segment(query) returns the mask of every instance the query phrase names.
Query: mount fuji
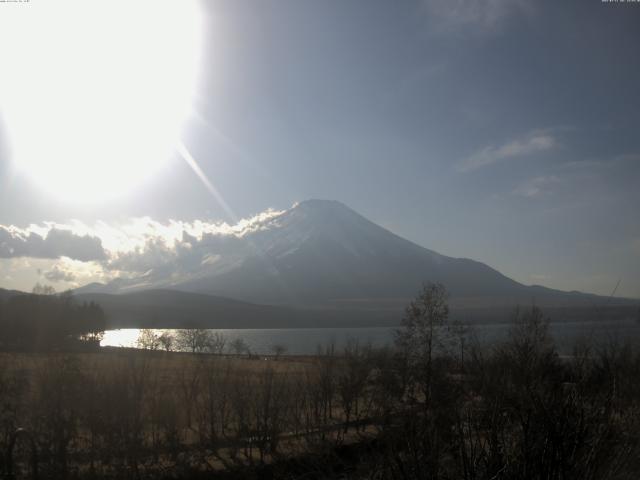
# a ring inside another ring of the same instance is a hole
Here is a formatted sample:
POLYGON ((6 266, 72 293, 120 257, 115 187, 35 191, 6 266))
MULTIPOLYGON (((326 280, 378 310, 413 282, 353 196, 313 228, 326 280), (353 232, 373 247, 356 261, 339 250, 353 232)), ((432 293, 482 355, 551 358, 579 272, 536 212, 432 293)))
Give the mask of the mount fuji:
POLYGON ((415 295, 423 282, 442 282, 454 297, 485 297, 508 296, 528 293, 526 288, 484 264, 472 260, 448 257, 410 242, 373 223, 338 201, 308 200, 265 222, 244 238, 251 252, 231 268, 174 285, 177 290, 222 295, 248 301, 271 304, 302 305, 334 304, 353 305, 369 302, 404 300, 415 295))
MULTIPOLYGON (((164 296, 181 295, 181 303, 188 304, 183 297, 187 294, 197 294, 201 304, 202 295, 230 299, 252 305, 259 304, 300 311, 360 312, 359 318, 369 315, 373 318, 398 318, 404 305, 413 298, 425 282, 443 283, 451 295, 450 303, 455 312, 491 312, 512 310, 516 305, 536 304, 552 308, 591 308, 610 300, 595 295, 554 290, 540 286, 526 286, 511 279, 485 264, 471 259, 449 257, 415 244, 375 224, 340 202, 327 200, 306 200, 285 211, 262 219, 240 234, 193 243, 188 249, 191 260, 179 269, 151 271, 138 278, 116 280, 108 284, 92 284, 78 289, 76 293, 83 297, 118 303, 116 298, 105 299, 105 294, 116 297, 136 296, 139 305, 146 292, 162 289, 164 296)), ((615 299, 614 303, 627 304, 623 299, 615 299)))

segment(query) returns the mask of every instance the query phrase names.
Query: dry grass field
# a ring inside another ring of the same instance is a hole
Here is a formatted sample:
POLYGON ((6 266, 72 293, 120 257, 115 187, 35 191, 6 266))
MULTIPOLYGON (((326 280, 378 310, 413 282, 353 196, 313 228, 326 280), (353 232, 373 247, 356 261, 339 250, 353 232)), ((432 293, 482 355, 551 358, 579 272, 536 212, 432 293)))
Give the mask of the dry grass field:
POLYGON ((89 353, 0 353, 0 449, 9 453, 0 456, 3 473, 39 471, 40 478, 118 479, 203 478, 347 478, 387 479, 460 478, 466 480, 498 478, 601 479, 634 480, 640 471, 640 353, 632 344, 576 345, 573 355, 561 359, 539 310, 534 308, 514 319, 508 339, 487 349, 469 341, 447 350, 435 346, 443 341, 428 324, 408 326, 394 348, 378 350, 352 343, 339 352, 328 346, 313 356, 267 356, 199 354, 111 348, 89 353))
MULTIPOLYGON (((304 454, 322 443, 338 445, 356 441, 368 435, 366 426, 345 428, 347 417, 340 407, 334 377, 345 362, 332 355, 325 357, 268 357, 178 353, 115 348, 93 353, 0 353, 1 377, 4 406, 2 422, 3 437, 8 440, 15 429, 24 427, 37 444, 40 467, 55 477, 69 471, 79 474, 108 476, 149 474, 167 470, 232 470, 239 467, 271 463, 274 459, 304 454)), ((354 422, 363 415, 349 412, 349 421, 354 422)))

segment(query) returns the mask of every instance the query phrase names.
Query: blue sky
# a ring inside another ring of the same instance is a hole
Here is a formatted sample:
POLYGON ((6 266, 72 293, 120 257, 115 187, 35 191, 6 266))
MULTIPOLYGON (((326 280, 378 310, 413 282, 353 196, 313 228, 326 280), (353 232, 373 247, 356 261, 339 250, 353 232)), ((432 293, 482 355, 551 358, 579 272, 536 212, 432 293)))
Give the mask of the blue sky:
MULTIPOLYGON (((157 221, 228 221, 253 215, 268 208, 283 209, 300 200, 317 197, 340 200, 373 221, 417 243, 444 254, 481 260, 522 283, 609 294, 620 279, 619 294, 640 298, 640 92, 640 4, 616 4, 587 1, 427 0, 400 2, 267 0, 260 2, 229 0, 203 3, 203 44, 193 115, 183 128, 182 140, 229 208, 223 207, 178 156, 131 192, 105 203, 65 202, 39 190, 30 179, 13 170, 8 129, 0 126, 0 225, 22 227, 45 222, 120 223, 146 215, 157 221)), ((21 287, 57 267, 53 257, 44 265, 21 258, 0 259, 0 287, 21 287)))

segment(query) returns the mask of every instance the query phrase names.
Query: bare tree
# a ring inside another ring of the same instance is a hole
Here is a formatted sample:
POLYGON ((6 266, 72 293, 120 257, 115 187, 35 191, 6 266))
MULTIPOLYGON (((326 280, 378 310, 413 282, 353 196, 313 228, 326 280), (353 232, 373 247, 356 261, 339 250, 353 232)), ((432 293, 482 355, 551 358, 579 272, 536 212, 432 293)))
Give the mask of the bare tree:
POLYGON ((82 393, 84 382, 78 357, 66 356, 52 360, 40 371, 36 381, 37 391, 36 411, 41 414, 34 418, 33 429, 37 434, 41 448, 41 455, 49 465, 51 469, 50 476, 65 478, 67 474, 70 447, 78 435, 80 417, 79 412, 79 403, 74 400, 82 393))
POLYGON ((360 410, 360 400, 363 395, 370 369, 366 352, 370 349, 363 349, 356 340, 350 340, 345 347, 343 363, 337 381, 337 388, 345 418, 344 433, 347 432, 351 422, 359 420, 360 410))
POLYGON ((464 371, 465 354, 468 348, 468 339, 473 333, 468 325, 456 320, 449 325, 449 333, 452 341, 451 352, 453 356, 458 358, 461 371, 464 371))
POLYGON ((333 341, 323 348, 319 346, 318 351, 318 355, 317 368, 320 406, 321 420, 321 424, 324 426, 328 425, 333 416, 333 403, 336 390, 336 365, 335 344, 333 341))
POLYGON ((549 331, 549 319, 545 317, 541 309, 535 305, 528 309, 516 309, 509 332, 508 340, 502 349, 502 353, 516 373, 514 377, 515 381, 527 386, 543 377, 549 372, 556 369, 558 357, 554 342, 549 331))
POLYGON ((253 442, 258 449, 261 462, 264 462, 267 454, 272 456, 276 454, 280 435, 283 431, 286 405, 284 384, 270 367, 258 373, 251 397, 252 431, 253 442))
POLYGON ((179 384, 182 396, 182 400, 181 404, 183 408, 186 417, 187 427, 191 428, 193 410, 196 406, 196 402, 201 390, 201 381, 206 368, 203 358, 198 358, 185 364, 180 373, 179 384))
POLYGON ((179 348, 194 353, 200 353, 205 351, 211 346, 211 333, 205 329, 182 329, 177 331, 176 342, 179 348))
POLYGON ((211 358, 202 373, 201 390, 197 403, 198 425, 201 441, 210 448, 219 459, 224 462, 224 457, 220 455, 219 449, 224 445, 225 440, 233 439, 232 412, 233 382, 238 373, 234 370, 232 361, 228 359, 211 358))
POLYGON ((237 355, 241 355, 245 353, 249 354, 250 350, 248 345, 243 338, 239 337, 235 339, 230 343, 230 346, 233 352, 237 355))
POLYGON ((137 347, 140 348, 150 350, 157 350, 161 344, 159 336, 153 329, 141 329, 136 342, 137 347))
POLYGON ((281 344, 273 344, 270 349, 273 354, 277 360, 283 355, 287 352, 287 347, 281 344))
POLYGON ((34 286, 32 290, 32 293, 38 295, 55 295, 56 293, 56 289, 52 286, 44 284, 40 284, 39 282, 34 285, 34 286))
POLYGON ((172 350, 176 340, 175 335, 170 331, 166 330, 157 338, 164 350, 168 352, 172 350))
POLYGON ((448 298, 448 293, 443 285, 434 283, 426 283, 417 297, 407 307, 401 323, 401 328, 397 330, 395 342, 397 347, 406 354, 415 384, 420 387, 427 403, 431 396, 431 382, 433 374, 433 359, 438 350, 443 351, 445 347, 446 329, 449 315, 448 298))
POLYGON ((225 347, 227 343, 227 339, 221 332, 217 332, 213 333, 209 332, 208 345, 208 350, 212 353, 220 355, 224 353, 225 347))

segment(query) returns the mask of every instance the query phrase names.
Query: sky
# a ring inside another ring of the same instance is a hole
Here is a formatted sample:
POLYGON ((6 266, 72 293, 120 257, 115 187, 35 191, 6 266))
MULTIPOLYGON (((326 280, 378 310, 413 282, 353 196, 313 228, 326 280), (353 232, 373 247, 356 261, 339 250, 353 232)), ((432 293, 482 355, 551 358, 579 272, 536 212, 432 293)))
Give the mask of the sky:
MULTIPOLYGON (((110 15, 93 18, 88 8, 67 16, 63 8, 48 15, 46 35, 33 29, 26 49, 19 40, 26 28, 2 38, 0 77, 12 72, 14 83, 0 81, 0 288, 29 289, 37 280, 62 289, 119 275, 113 256, 144 250, 148 242, 216 231, 233 231, 237 223, 271 209, 279 212, 306 198, 338 199, 371 220, 412 241, 443 254, 480 260, 522 283, 610 295, 618 283, 617 295, 640 298, 640 35, 640 3, 611 3, 598 0, 539 1, 509 0, 322 1, 290 0, 214 0, 196 3, 197 16, 155 15, 163 2, 150 3, 137 17, 122 2, 101 2, 110 15), (176 146, 163 161, 140 162, 136 153, 152 151, 117 142, 137 129, 154 142, 175 126, 156 119, 177 118, 181 103, 163 92, 191 84, 188 113, 182 117, 176 146), (35 174, 17 159, 24 143, 41 147, 35 174), (91 45, 59 62, 45 63, 70 46, 91 45), (155 32, 163 33, 126 62, 118 63, 155 32), (110 89, 122 83, 134 97, 110 96, 110 89), (57 133, 77 132, 73 143, 57 142, 57 133), (57 91, 77 115, 71 121, 64 103, 55 103, 57 91), (68 44, 55 42, 68 31, 78 32, 68 44), (84 40, 96 30, 102 36, 93 44, 84 40), (83 28, 105 17, 104 28, 83 28), (46 45, 61 45, 45 58, 46 45), (78 183, 86 187, 69 196, 78 183), (139 126, 152 122, 155 130, 139 126)), ((22 4, 0 4, 0 18, 14 7, 34 26, 42 0, 22 4)))

